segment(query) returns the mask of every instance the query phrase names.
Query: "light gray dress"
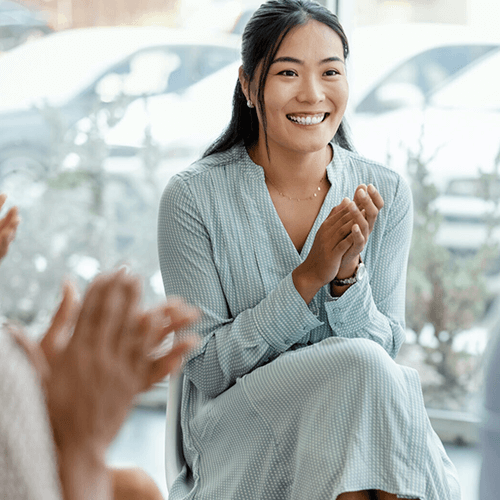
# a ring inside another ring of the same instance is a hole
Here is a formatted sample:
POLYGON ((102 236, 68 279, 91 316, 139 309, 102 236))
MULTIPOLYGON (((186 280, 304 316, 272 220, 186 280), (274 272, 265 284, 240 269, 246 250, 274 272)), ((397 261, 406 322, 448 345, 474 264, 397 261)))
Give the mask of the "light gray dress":
POLYGON ((187 466, 169 491, 170 500, 188 499, 207 500, 332 500, 343 492, 377 488, 407 498, 426 500, 460 500, 456 471, 430 425, 423 402, 419 377, 414 370, 399 366, 393 361, 404 339, 405 274, 413 221, 411 192, 399 174, 334 145, 334 161, 326 168, 331 187, 302 251, 299 255, 279 218, 266 187, 263 168, 253 163, 242 145, 199 161, 171 179, 162 196, 159 217, 159 256, 166 294, 181 296, 200 307, 204 314, 196 329, 203 341, 186 363, 181 416, 187 466), (332 298, 326 285, 307 306, 294 287, 291 272, 307 257, 318 229, 331 210, 346 196, 353 197, 357 185, 373 183, 386 201, 362 255, 369 276, 349 288, 339 299, 332 298))

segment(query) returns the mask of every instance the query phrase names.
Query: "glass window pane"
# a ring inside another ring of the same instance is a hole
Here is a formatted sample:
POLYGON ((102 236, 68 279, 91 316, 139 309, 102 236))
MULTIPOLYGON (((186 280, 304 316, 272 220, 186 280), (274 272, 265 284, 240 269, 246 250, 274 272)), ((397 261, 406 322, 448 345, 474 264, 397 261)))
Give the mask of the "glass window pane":
POLYGON ((486 0, 472 2, 468 14, 453 24, 447 16, 446 2, 433 2, 433 8, 425 8, 422 2, 392 2, 392 17, 387 16, 389 2, 358 1, 356 6, 364 12, 353 20, 352 40, 350 124, 354 143, 360 153, 383 163, 403 175, 412 187, 415 211, 414 236, 409 260, 407 294, 407 339, 397 361, 418 368, 422 381, 426 405, 431 408, 477 413, 481 387, 481 367, 492 324, 496 322, 500 271, 499 246, 500 182, 499 172, 500 160, 500 103, 498 89, 500 85, 500 41, 481 12, 492 4, 486 0))

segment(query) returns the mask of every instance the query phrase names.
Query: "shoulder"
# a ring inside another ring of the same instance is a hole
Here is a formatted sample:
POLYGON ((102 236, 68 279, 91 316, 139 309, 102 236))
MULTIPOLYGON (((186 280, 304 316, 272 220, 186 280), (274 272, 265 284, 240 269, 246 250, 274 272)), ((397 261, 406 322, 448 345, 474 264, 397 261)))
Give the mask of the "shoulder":
POLYGON ((179 172, 170 179, 163 192, 160 204, 160 219, 169 216, 181 217, 185 215, 191 217, 205 220, 205 224, 209 224, 214 215, 237 203, 238 196, 241 186, 245 184, 242 180, 242 176, 252 168, 249 164, 248 155, 244 146, 237 145, 225 152, 210 155, 195 162, 183 171, 179 172))
POLYGON ((238 171, 245 162, 246 151, 243 145, 238 145, 222 153, 216 153, 200 159, 193 163, 186 169, 173 176, 168 184, 180 185, 178 184, 186 184, 194 187, 203 185, 217 179, 223 179, 232 174, 238 171))
POLYGON ((395 187, 401 185, 407 185, 406 181, 402 175, 381 163, 375 161, 365 157, 354 151, 351 151, 335 146, 335 153, 341 158, 342 162, 345 166, 352 174, 357 173, 364 176, 372 177, 379 182, 391 187, 395 187))
POLYGON ((358 185, 362 183, 374 185, 382 196, 385 202, 386 206, 396 203, 410 207, 412 203, 412 196, 410 187, 407 181, 401 174, 382 164, 367 158, 356 152, 346 150, 335 145, 335 152, 343 166, 344 171, 346 175, 354 179, 354 183, 358 185))

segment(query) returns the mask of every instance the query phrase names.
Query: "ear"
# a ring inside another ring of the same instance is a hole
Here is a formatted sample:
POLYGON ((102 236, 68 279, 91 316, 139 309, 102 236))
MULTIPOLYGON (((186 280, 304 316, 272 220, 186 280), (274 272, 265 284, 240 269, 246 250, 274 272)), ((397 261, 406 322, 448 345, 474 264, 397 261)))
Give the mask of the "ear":
POLYGON ((249 80, 243 69, 243 66, 240 66, 239 71, 239 81, 243 92, 247 100, 250 99, 249 82, 249 80))

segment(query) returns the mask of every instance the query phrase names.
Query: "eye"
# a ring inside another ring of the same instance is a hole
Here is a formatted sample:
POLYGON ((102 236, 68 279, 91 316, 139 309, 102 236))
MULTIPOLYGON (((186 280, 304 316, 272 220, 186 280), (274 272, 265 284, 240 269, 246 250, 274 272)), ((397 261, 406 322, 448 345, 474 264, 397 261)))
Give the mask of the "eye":
POLYGON ((334 69, 329 69, 331 70, 327 70, 324 74, 327 76, 333 76, 340 75, 340 72, 338 70, 334 69))
POLYGON ((284 70, 282 71, 277 74, 289 77, 292 77, 298 75, 292 70, 284 70))

